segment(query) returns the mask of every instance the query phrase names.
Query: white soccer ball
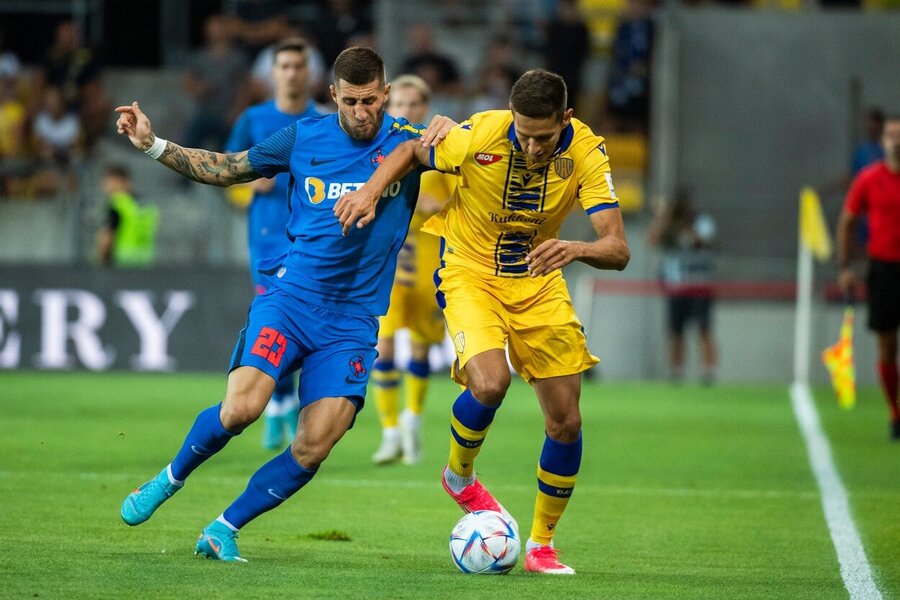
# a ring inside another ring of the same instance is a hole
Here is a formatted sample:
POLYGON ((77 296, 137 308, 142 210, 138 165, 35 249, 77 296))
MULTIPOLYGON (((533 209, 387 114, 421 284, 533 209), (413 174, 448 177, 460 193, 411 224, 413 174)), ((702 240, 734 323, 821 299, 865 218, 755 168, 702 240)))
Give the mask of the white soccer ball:
POLYGON ((451 532, 449 543, 451 556, 458 569, 464 573, 475 574, 505 574, 513 568, 517 561, 520 549, 520 541, 518 529, 514 521, 505 519, 499 512, 485 510, 468 513, 459 520, 451 532))

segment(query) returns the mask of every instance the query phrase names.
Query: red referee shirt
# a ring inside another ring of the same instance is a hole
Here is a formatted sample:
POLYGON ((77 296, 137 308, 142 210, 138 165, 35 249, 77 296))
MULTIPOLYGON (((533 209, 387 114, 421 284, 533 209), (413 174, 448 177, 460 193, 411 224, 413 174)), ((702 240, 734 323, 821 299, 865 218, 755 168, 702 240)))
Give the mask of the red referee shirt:
POLYGON ((880 161, 863 170, 854 180, 846 200, 845 209, 852 215, 867 215, 869 224, 869 239, 867 251, 870 258, 885 261, 900 262, 900 173, 892 173, 884 162, 880 161))

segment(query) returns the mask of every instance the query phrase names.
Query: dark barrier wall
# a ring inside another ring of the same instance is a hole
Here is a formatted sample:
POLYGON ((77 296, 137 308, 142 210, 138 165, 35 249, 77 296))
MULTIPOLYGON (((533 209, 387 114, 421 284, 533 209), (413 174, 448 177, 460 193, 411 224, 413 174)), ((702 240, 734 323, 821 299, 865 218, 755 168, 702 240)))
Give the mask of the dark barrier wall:
POLYGON ((0 370, 17 368, 163 371, 184 370, 226 371, 232 350, 245 320, 252 294, 249 274, 245 270, 205 268, 197 270, 169 269, 126 271, 53 267, 0 267, 0 370))

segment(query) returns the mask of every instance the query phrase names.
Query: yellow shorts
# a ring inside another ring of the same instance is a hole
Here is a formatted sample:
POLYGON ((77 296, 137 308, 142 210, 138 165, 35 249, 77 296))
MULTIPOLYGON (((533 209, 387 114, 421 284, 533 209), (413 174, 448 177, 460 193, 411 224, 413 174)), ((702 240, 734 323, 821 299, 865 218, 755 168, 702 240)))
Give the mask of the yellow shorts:
POLYGON ((440 308, 437 303, 433 284, 429 287, 421 285, 411 287, 395 282, 391 292, 390 306, 387 314, 380 318, 379 337, 392 337, 398 329, 408 328, 412 341, 418 343, 431 345, 441 343, 445 336, 445 330, 443 316, 440 308))
POLYGON ((545 277, 531 278, 508 278, 482 274, 454 265, 447 265, 439 271, 439 289, 445 303, 444 314, 457 355, 452 377, 459 383, 465 385, 464 367, 470 358, 487 350, 504 349, 508 343, 510 360, 517 373, 526 381, 573 374, 583 372, 600 361, 588 351, 582 326, 575 313, 564 279, 559 271, 545 277))

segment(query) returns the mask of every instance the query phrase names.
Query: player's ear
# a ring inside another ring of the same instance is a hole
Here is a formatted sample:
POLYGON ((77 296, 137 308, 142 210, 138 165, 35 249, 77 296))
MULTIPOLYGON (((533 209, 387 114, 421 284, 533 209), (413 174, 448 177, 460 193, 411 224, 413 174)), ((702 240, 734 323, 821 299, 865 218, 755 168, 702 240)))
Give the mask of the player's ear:
POLYGON ((563 113, 562 120, 562 128, 567 128, 573 116, 574 110, 573 108, 569 108, 563 113))
POLYGON ((337 104, 338 104, 337 94, 335 85, 331 84, 329 87, 330 92, 332 99, 336 105, 337 104))
POLYGON ((391 83, 389 82, 385 84, 384 85, 384 102, 387 103, 388 101, 391 88, 391 83))

